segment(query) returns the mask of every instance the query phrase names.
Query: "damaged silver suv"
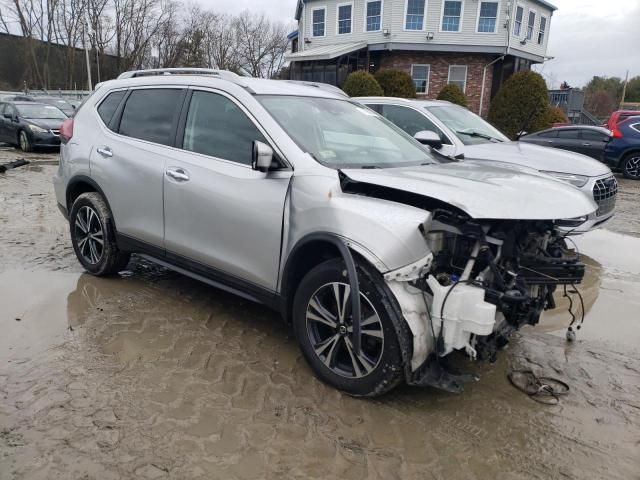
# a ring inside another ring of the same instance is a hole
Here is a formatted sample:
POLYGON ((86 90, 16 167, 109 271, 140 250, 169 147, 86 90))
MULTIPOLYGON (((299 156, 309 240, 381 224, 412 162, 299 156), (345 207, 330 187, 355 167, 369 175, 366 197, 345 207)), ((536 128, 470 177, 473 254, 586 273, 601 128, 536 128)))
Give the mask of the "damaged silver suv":
POLYGON ((319 379, 354 396, 374 396, 388 391, 402 381, 415 385, 430 385, 457 393, 469 377, 450 370, 445 357, 458 350, 473 358, 492 360, 516 329, 537 323, 543 310, 554 308, 553 291, 560 285, 581 283, 585 267, 566 245, 557 228, 580 222, 596 210, 596 204, 574 187, 545 175, 467 161, 440 163, 424 147, 376 113, 323 86, 239 77, 224 71, 179 69, 127 72, 118 79, 100 84, 74 117, 63 124, 60 166, 54 181, 59 207, 69 220, 72 245, 82 266, 93 275, 110 275, 124 269, 132 253, 277 310, 292 325, 304 356, 319 379))

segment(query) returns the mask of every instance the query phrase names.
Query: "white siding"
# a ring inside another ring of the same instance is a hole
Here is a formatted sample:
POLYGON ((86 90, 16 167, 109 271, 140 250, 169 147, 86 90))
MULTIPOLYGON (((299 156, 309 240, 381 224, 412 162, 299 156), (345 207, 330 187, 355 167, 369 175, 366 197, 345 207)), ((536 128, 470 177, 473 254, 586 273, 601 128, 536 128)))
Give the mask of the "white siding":
MULTIPOLYGON (((519 37, 512 36, 513 28, 511 30, 511 48, 540 56, 546 56, 551 23, 551 11, 538 3, 526 0, 517 0, 516 4, 524 7, 523 24, 519 37), (525 46, 520 43, 522 40, 526 39, 529 13, 531 11, 536 11, 536 17, 534 27, 533 37, 531 41, 527 40, 525 46), (542 45, 538 45, 537 41, 538 37, 541 16, 546 16, 547 22, 544 41, 542 45)), ((513 16, 515 16, 515 6, 514 4, 513 16)))
POLYGON ((425 31, 405 31, 405 0, 383 0, 382 30, 387 29, 391 32, 388 37, 381 32, 366 32, 365 8, 366 0, 354 0, 352 34, 336 35, 337 21, 337 5, 348 0, 306 0, 304 10, 304 15, 300 21, 300 47, 306 50, 332 44, 366 41, 370 44, 376 44, 389 42, 437 45, 453 45, 506 47, 509 35, 513 49, 541 56, 545 55, 550 31, 551 19, 551 11, 536 3, 528 0, 521 0, 517 2, 525 7, 523 27, 521 37, 525 37, 529 9, 536 10, 536 22, 532 41, 528 41, 525 46, 520 44, 520 40, 512 35, 511 28, 505 28, 505 23, 514 15, 516 0, 499 0, 496 33, 476 33, 481 0, 463 0, 463 9, 460 32, 441 32, 443 0, 427 0, 425 31), (312 8, 327 6, 325 37, 311 37, 312 8), (547 17, 547 28, 543 45, 537 45, 537 39, 541 14, 547 17), (427 32, 433 32, 434 39, 430 40, 426 39, 427 32), (303 43, 305 37, 311 40, 310 44, 303 43))

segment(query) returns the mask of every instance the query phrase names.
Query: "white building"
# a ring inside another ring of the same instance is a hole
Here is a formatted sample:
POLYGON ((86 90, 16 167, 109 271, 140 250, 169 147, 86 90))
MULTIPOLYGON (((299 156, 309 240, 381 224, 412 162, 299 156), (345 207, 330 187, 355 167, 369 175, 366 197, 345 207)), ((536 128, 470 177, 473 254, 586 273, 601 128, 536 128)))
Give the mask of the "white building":
POLYGON ((292 52, 288 58, 291 62, 291 78, 318 81, 340 85, 352 70, 365 69, 374 72, 380 68, 395 68, 407 71, 413 77, 419 95, 433 99, 448 82, 457 83, 465 92, 472 108, 477 111, 482 96, 485 111, 489 100, 506 78, 516 71, 530 68, 531 64, 543 62, 546 54, 551 18, 556 7, 544 0, 298 0, 295 17, 298 22, 298 30, 290 35, 292 52), (485 90, 482 95, 483 77, 485 90))

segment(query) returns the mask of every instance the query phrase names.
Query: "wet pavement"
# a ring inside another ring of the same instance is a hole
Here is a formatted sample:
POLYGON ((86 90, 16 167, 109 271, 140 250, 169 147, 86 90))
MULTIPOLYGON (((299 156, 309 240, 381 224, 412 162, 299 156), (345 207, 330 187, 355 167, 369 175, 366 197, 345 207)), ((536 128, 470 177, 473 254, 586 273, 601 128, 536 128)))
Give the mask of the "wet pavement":
MULTIPOLYGON (((68 240, 67 225, 56 208, 50 179, 56 168, 46 154, 30 165, 0 174, 0 474, 0 479, 161 479, 335 478, 472 479, 640 479, 640 256, 640 224, 636 206, 640 205, 640 184, 622 180, 618 218, 606 228, 575 240, 588 265, 588 276, 581 288, 587 316, 574 344, 564 341, 568 302, 557 294, 559 307, 536 327, 522 331, 495 364, 474 364, 471 368, 483 378, 460 395, 405 387, 376 400, 353 399, 317 382, 300 354, 289 330, 264 308, 135 258, 120 278, 98 279, 82 272, 68 240), (572 391, 555 406, 538 404, 511 386, 506 377, 510 369, 525 367, 569 383, 572 391)), ((0 148, 0 157, 16 154, 0 148)))

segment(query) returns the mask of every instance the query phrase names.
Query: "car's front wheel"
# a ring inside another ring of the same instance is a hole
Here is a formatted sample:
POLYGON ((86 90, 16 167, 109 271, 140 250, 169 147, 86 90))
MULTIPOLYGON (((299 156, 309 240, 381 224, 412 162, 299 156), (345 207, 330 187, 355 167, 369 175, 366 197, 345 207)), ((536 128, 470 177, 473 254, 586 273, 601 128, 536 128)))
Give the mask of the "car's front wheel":
POLYGON ((624 159, 622 163, 622 170, 624 177, 636 180, 640 180, 640 152, 635 152, 627 155, 624 159))
POLYGON ((355 351, 351 311, 350 288, 345 265, 342 260, 337 259, 324 262, 308 272, 300 284, 295 296, 293 312, 294 329, 301 349, 308 363, 320 379, 338 389, 355 396, 377 396, 389 391, 401 381, 403 374, 403 360, 397 333, 391 318, 391 303, 386 296, 391 294, 384 288, 382 276, 362 264, 357 267, 360 286, 361 328, 361 348, 359 354, 355 351))
POLYGON ((80 195, 74 202, 69 216, 71 240, 74 250, 79 261, 88 272, 97 276, 104 276, 117 273, 126 267, 130 259, 130 255, 119 250, 116 244, 111 213, 106 203, 100 194, 95 192, 88 192, 80 195))
POLYGON ((25 152, 30 152, 34 149, 29 138, 28 134, 23 130, 21 130, 19 134, 19 145, 21 150, 25 152))

